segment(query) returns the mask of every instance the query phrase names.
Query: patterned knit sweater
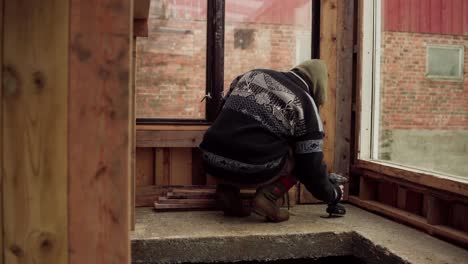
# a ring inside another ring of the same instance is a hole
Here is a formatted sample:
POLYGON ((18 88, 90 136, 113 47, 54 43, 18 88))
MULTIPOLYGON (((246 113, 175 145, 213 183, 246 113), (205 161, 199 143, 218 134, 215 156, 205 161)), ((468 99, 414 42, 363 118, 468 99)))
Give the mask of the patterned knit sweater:
POLYGON ((311 84, 300 71, 280 72, 270 70, 258 69, 246 73, 236 78, 232 83, 219 116, 205 134, 200 147, 203 152, 204 166, 206 171, 214 176, 236 182, 248 184, 264 182, 270 179, 280 172, 288 158, 289 149, 292 149, 295 166, 293 173, 306 187, 317 198, 327 202, 336 199, 335 187, 329 182, 327 169, 323 161, 322 144, 324 136, 323 127, 318 111, 313 99, 307 91, 311 84))

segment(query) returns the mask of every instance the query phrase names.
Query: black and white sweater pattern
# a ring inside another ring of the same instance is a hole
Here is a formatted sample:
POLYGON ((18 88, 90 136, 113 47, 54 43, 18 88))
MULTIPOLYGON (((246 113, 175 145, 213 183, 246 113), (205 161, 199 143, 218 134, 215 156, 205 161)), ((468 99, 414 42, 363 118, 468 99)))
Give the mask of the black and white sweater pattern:
POLYGON ((200 147, 203 151, 204 165, 207 172, 215 176, 242 183, 258 183, 274 177, 282 168, 288 157, 289 150, 293 149, 295 164, 294 175, 306 185, 317 184, 317 180, 323 184, 328 184, 326 167, 323 163, 322 145, 324 136, 322 123, 316 106, 312 98, 307 91, 310 84, 299 72, 280 72, 269 70, 253 70, 236 78, 232 83, 219 116, 214 123, 206 133, 200 147))

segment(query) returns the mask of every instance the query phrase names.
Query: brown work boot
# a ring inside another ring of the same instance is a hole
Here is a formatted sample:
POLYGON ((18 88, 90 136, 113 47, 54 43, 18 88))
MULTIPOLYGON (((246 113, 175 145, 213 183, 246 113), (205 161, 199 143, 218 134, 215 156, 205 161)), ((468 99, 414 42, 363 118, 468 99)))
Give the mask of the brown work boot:
POLYGON ((235 186, 227 184, 218 184, 216 192, 218 200, 218 207, 223 211, 225 216, 240 217, 245 217, 251 215, 251 210, 250 201, 246 199, 242 199, 239 188, 235 186))
POLYGON ((252 211, 258 215, 266 217, 267 220, 274 222, 280 222, 285 221, 289 219, 289 213, 286 209, 281 209, 278 203, 278 199, 282 197, 287 191, 278 181, 258 189, 253 201, 252 207, 252 211))

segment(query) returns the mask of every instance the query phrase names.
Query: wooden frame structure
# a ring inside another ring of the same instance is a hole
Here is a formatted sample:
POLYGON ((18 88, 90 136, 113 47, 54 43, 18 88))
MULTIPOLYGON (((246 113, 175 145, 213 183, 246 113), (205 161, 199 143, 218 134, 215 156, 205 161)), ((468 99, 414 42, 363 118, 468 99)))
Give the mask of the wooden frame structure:
POLYGON ((362 121, 362 92, 360 88, 365 80, 361 79, 364 61, 364 53, 369 51, 364 51, 363 38, 363 19, 364 15, 363 0, 358 0, 357 39, 357 51, 358 51, 355 96, 353 96, 353 103, 356 107, 352 117, 354 121, 354 140, 352 148, 352 156, 349 199, 351 203, 371 211, 381 214, 426 231, 430 234, 440 237, 466 247, 468 246, 468 223, 466 219, 468 215, 468 184, 449 178, 431 173, 427 173, 376 161, 358 159, 359 147, 359 132, 362 121))

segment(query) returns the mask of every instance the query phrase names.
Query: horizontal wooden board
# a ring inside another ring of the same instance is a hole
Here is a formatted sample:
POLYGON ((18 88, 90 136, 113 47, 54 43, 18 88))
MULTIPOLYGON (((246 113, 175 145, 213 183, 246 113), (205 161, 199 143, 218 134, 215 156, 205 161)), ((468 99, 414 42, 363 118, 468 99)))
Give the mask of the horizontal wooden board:
POLYGON ((163 204, 156 202, 154 204, 154 208, 157 210, 170 210, 179 209, 177 210, 186 209, 214 209, 216 208, 216 204, 213 200, 213 202, 208 202, 204 204, 163 204))
POLYGON ((157 200, 159 204, 186 204, 184 205, 191 204, 210 204, 216 201, 213 199, 203 199, 199 198, 193 199, 175 199, 169 198, 162 196, 163 197, 159 197, 158 200, 157 200))
POLYGON ((459 181, 445 177, 442 175, 433 174, 395 165, 386 164, 372 161, 358 160, 356 167, 369 170, 377 173, 383 175, 413 183, 432 188, 445 191, 463 196, 468 198, 468 182, 460 180, 459 181))
POLYGON ((165 131, 157 130, 137 130, 136 135, 136 147, 187 147, 185 148, 194 147, 198 147, 202 140, 205 131, 179 131, 163 130, 165 131))
POLYGON ((209 127, 209 125, 137 125, 136 128, 137 131, 187 131, 206 131, 209 127))

